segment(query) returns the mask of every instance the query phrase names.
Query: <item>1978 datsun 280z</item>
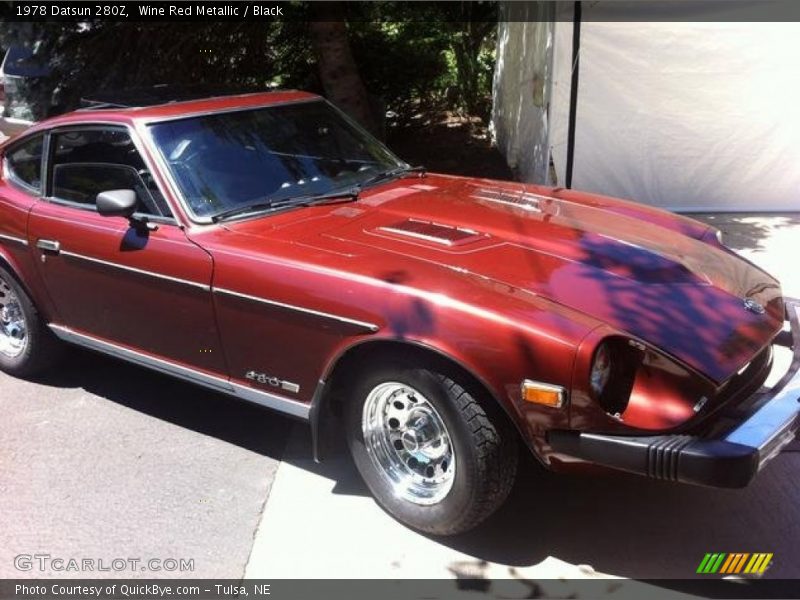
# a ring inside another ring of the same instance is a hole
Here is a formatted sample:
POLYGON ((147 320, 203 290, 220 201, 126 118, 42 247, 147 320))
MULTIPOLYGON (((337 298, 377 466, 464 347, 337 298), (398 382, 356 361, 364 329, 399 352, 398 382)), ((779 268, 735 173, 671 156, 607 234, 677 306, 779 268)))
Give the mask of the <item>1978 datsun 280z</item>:
POLYGON ((562 189, 424 173, 407 165, 322 98, 302 92, 275 92, 125 107, 100 105, 42 122, 0 148, 4 168, 0 192, 0 367, 9 374, 29 376, 51 364, 63 342, 82 345, 309 421, 318 460, 344 435, 360 473, 382 508, 416 530, 449 535, 474 527, 502 504, 514 481, 520 444, 551 469, 593 464, 664 480, 722 487, 742 487, 796 435, 800 391, 799 302, 785 299, 776 280, 726 248, 710 226, 637 204, 562 189), (764 388, 776 343, 795 348, 792 368, 776 386, 764 388))

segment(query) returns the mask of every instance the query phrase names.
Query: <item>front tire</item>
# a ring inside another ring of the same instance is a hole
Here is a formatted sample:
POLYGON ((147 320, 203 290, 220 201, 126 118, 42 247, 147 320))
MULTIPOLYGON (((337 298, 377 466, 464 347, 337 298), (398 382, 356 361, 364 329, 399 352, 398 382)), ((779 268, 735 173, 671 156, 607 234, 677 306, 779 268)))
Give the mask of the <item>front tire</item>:
POLYGON ((0 266, 0 370, 18 377, 30 377, 39 373, 53 364, 60 355, 61 345, 44 323, 27 293, 7 270, 0 266))
POLYGON ((518 454, 515 431, 497 405, 483 393, 462 379, 426 369, 385 365, 374 368, 355 385, 345 413, 348 444, 359 472, 379 504, 394 517, 414 529, 437 535, 452 535, 472 529, 494 512, 505 500, 514 483, 518 454))

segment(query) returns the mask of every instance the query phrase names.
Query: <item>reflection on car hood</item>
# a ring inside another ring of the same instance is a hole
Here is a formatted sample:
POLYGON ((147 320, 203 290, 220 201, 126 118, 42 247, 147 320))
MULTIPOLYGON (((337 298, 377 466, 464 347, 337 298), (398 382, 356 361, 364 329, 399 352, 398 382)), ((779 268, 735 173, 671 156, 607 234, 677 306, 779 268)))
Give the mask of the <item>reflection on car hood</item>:
POLYGON ((268 226, 266 220, 244 227, 250 234, 283 237, 321 250, 346 248, 355 255, 378 254, 388 270, 394 257, 404 262, 410 259, 454 267, 451 277, 471 273, 529 291, 590 316, 641 339, 673 355, 719 383, 737 371, 771 340, 784 321, 780 287, 773 278, 725 249, 698 239, 709 231, 703 224, 642 206, 572 192, 512 184, 432 175, 421 179, 405 179, 363 193, 359 202, 345 206, 312 209, 319 212, 268 226), (767 307, 764 315, 752 313, 743 307, 747 297, 767 307))

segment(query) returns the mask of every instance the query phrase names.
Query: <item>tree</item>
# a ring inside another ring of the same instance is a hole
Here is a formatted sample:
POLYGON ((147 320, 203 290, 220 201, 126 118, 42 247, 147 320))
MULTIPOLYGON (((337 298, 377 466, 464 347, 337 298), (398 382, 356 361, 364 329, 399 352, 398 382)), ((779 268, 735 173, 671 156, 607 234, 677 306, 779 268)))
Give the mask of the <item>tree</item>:
POLYGON ((378 123, 372 111, 367 91, 353 57, 348 37, 347 26, 344 19, 344 7, 341 2, 319 2, 312 5, 312 21, 308 24, 318 63, 319 78, 326 94, 329 99, 357 120, 366 128, 374 133, 378 131, 378 123))
POLYGON ((286 2, 283 21, 252 22, 230 21, 189 22, 87 21, 0 22, 0 48, 20 43, 35 47, 38 58, 51 69, 52 76, 30 94, 42 97, 30 103, 35 106, 63 110, 74 108, 82 98, 100 91, 127 90, 166 83, 184 87, 195 84, 220 90, 294 88, 324 94, 372 132, 378 131, 387 112, 393 124, 407 124, 421 112, 441 110, 462 110, 485 118, 491 94, 491 76, 494 65, 492 35, 496 25, 495 2, 381 2, 371 3, 317 2, 286 2), (59 102, 51 100, 55 88, 59 102))
MULTIPOLYGON (((489 110, 482 105, 482 90, 486 89, 493 69, 493 63, 488 70, 481 62, 481 55, 487 44, 492 42, 497 26, 497 7, 495 2, 450 2, 436 5, 443 15, 443 22, 449 31, 448 39, 454 56, 457 75, 457 86, 462 106, 470 113, 486 117, 489 110)), ((495 51, 492 43, 491 52, 495 51)))

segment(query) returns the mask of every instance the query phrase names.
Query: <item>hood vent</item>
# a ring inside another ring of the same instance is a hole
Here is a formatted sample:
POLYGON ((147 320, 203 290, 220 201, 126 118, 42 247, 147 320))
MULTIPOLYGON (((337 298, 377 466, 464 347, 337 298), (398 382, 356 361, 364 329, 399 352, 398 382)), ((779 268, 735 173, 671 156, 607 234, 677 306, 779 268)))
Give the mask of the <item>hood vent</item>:
POLYGON ((472 197, 476 200, 504 205, 530 212, 540 213, 555 216, 559 215, 559 202, 552 198, 528 192, 517 193, 513 193, 498 189, 479 188, 472 197))
POLYGON ((459 246, 484 239, 488 236, 470 229, 463 228, 426 221, 413 219, 409 219, 395 224, 376 228, 377 232, 438 244, 449 247, 459 246))

